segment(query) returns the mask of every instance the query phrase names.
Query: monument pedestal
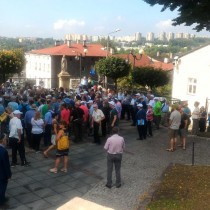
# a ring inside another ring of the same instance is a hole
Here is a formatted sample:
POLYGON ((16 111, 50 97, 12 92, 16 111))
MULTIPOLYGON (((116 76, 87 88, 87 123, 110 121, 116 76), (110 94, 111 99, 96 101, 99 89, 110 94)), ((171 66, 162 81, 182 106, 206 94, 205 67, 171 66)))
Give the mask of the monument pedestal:
POLYGON ((59 87, 61 87, 69 89, 70 81, 70 74, 69 73, 65 71, 61 71, 58 75, 59 81, 59 87))

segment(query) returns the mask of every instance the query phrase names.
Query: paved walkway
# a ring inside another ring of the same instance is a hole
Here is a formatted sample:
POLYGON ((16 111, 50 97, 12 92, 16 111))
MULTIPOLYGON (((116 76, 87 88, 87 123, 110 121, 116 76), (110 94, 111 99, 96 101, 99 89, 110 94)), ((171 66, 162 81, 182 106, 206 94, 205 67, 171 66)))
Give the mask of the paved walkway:
POLYGON ((72 144, 70 151, 70 168, 67 174, 60 172, 56 174, 49 173, 48 169, 53 166, 54 162, 53 153, 51 158, 43 158, 42 154, 38 154, 27 151, 27 158, 31 163, 31 167, 24 167, 18 166, 12 169, 13 175, 12 179, 9 183, 7 192, 7 196, 10 197, 7 209, 17 209, 24 210, 31 209, 35 210, 50 209, 56 209, 72 199, 76 197, 82 198, 92 202, 98 205, 117 210, 133 210, 138 208, 141 204, 141 200, 151 188, 159 179, 164 171, 169 165, 174 163, 191 164, 192 156, 192 141, 195 141, 195 164, 210 165, 209 141, 201 138, 189 137, 186 151, 178 148, 176 152, 170 152, 164 151, 168 146, 167 128, 162 128, 158 131, 154 131, 154 137, 143 141, 136 140, 137 136, 137 131, 135 127, 131 127, 127 121, 121 121, 121 125, 120 134, 125 137, 126 145, 126 150, 123 156, 122 169, 122 187, 109 189, 104 186, 106 182, 106 155, 103 149, 103 145, 99 146, 90 143, 90 139, 86 142, 82 144, 72 144))

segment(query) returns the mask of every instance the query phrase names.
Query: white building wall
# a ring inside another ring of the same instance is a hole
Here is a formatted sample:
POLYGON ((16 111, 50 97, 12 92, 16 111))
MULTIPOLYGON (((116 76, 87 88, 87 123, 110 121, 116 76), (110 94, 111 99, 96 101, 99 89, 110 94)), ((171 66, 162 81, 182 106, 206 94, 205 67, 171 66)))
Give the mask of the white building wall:
POLYGON ((200 102, 200 106, 205 106, 206 100, 206 98, 210 98, 210 84, 209 80, 210 76, 210 57, 209 59, 210 51, 210 45, 208 46, 200 49, 180 58, 180 64, 178 64, 178 68, 174 67, 173 85, 172 90, 172 96, 173 98, 177 98, 184 101, 187 100, 191 109, 195 108, 194 107, 193 105, 195 101, 199 101, 200 102), (196 89, 196 93, 194 94, 188 92, 188 79, 190 78, 195 78, 197 81, 196 89))
POLYGON ((47 88, 51 88, 51 56, 47 55, 38 55, 29 53, 25 55, 26 61, 26 78, 29 79, 35 79, 36 81, 36 85, 40 85, 40 82, 43 81, 44 83, 44 87, 47 88))

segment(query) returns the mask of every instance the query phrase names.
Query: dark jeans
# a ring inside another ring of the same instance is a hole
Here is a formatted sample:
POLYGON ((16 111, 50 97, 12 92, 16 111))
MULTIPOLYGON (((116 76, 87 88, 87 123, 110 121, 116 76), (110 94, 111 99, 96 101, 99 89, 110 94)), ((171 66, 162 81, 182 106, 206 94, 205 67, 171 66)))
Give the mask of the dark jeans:
POLYGON ((96 122, 94 122, 94 143, 96 143, 100 144, 101 142, 100 141, 99 132, 100 124, 96 122))
POLYGON ((113 164, 115 168, 116 178, 116 186, 119 186, 121 183, 121 174, 120 172, 121 168, 122 154, 111 154, 107 153, 107 185, 111 186, 112 184, 112 178, 113 164))
POLYGON ((51 144, 51 136, 52 124, 48 124, 45 126, 44 139, 44 145, 46 146, 50 146, 51 144))
POLYGON ((9 143, 12 149, 12 163, 16 164, 17 162, 17 150, 18 152, 21 160, 21 164, 22 163, 26 162, 25 153, 24 141, 23 138, 21 139, 20 143, 18 143, 18 139, 14 138, 9 138, 9 143))
POLYGON ((200 132, 205 132, 206 128, 206 119, 205 118, 201 118, 199 121, 199 126, 200 132))
POLYGON ((124 119, 125 118, 125 114, 127 114, 127 119, 130 120, 130 105, 126 104, 122 104, 122 110, 121 115, 121 119, 124 119))
POLYGON ((161 115, 154 115, 154 122, 157 129, 159 129, 160 124, 161 120, 161 115))
POLYGON ((7 180, 0 180, 0 204, 3 204, 5 200, 5 194, 8 182, 7 180))
POLYGON ((152 136, 153 135, 152 132, 152 121, 147 121, 147 130, 149 135, 152 136))
POLYGON ((141 139, 146 139, 146 131, 147 133, 146 129, 146 125, 138 125, 137 127, 140 140, 141 139))
POLYGON ((28 124, 27 122, 25 130, 26 132, 26 137, 29 147, 32 147, 32 133, 31 135, 32 126, 29 122, 28 124))
POLYGON ((105 119, 101 121, 102 137, 103 135, 105 137, 108 131, 107 132, 108 125, 108 121, 107 123, 106 117, 105 119))
POLYGON ((32 134, 32 138, 33 140, 32 143, 33 141, 32 145, 34 150, 39 151, 40 145, 41 140, 43 133, 39 134, 32 134))
POLYGON ((83 129, 83 123, 81 119, 77 119, 79 120, 74 120, 73 123, 73 131, 75 139, 73 140, 76 142, 82 141, 83 131, 82 133, 83 129))
POLYGON ((132 105, 130 105, 130 113, 132 120, 132 124, 135 125, 136 125, 136 112, 137 114, 135 107, 132 105))

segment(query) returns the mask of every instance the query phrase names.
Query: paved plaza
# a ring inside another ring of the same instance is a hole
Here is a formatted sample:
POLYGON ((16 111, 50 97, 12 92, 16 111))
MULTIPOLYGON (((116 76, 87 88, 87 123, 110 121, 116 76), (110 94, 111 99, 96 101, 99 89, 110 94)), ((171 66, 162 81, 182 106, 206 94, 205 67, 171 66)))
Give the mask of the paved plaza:
POLYGON ((106 154, 103 148, 105 140, 103 140, 103 144, 99 146, 91 143, 92 137, 87 138, 84 143, 71 145, 69 156, 70 156, 69 166, 70 166, 68 173, 59 172, 55 174, 50 173, 49 170, 54 164, 54 155, 52 151, 49 158, 44 158, 41 153, 37 154, 27 150, 27 158, 31 163, 31 167, 24 167, 18 166, 12 168, 13 176, 8 185, 7 196, 10 198, 6 209, 34 210, 51 209, 56 209, 68 202, 73 198, 78 197, 95 203, 102 206, 117 210, 125 210, 144 209, 142 201, 142 197, 149 192, 152 192, 154 185, 159 182, 161 176, 165 169, 171 164, 177 163, 188 164, 192 164, 192 142, 195 141, 195 165, 210 165, 209 140, 202 138, 188 137, 186 152, 179 147, 175 152, 168 152, 165 150, 168 146, 169 142, 167 128, 163 128, 154 131, 154 137, 143 141, 135 140, 138 137, 136 127, 132 127, 129 122, 122 120, 120 126, 120 135, 124 136, 126 143, 126 149, 123 156, 122 169, 122 187, 117 189, 114 185, 111 189, 105 188, 106 178, 106 154))

